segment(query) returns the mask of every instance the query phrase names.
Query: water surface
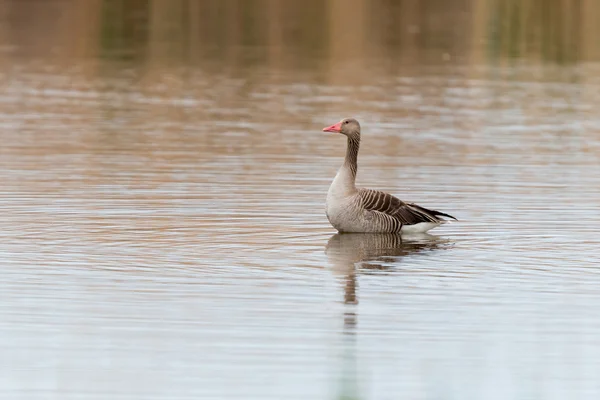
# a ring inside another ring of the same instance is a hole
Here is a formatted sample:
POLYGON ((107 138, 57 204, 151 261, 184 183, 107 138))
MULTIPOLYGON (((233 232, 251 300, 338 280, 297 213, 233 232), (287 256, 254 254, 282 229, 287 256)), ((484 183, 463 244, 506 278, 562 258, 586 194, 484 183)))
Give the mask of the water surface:
MULTIPOLYGON (((0 396, 9 399, 189 399, 193 398, 288 399, 532 399, 597 398, 600 392, 599 287, 597 227, 600 222, 600 119, 595 111, 600 101, 600 66, 583 51, 566 60, 509 58, 501 50, 491 59, 474 57, 489 50, 466 46, 460 25, 450 47, 445 47, 446 24, 420 24, 428 39, 412 47, 392 47, 387 37, 344 64, 343 38, 320 48, 311 33, 283 37, 292 48, 265 40, 259 23, 247 29, 259 36, 219 36, 209 27, 199 51, 188 54, 178 47, 194 35, 153 36, 168 19, 141 18, 132 32, 90 29, 81 15, 96 15, 92 5, 71 16, 69 1, 33 2, 26 12, 15 1, 4 4, 10 36, 2 50, 0 106, 0 353, 0 396), (390 191, 402 199, 453 214, 461 221, 435 229, 430 236, 338 235, 324 216, 324 197, 346 149, 344 139, 320 130, 346 116, 356 116, 364 128, 359 163, 359 185, 390 191), (48 4, 80 33, 81 44, 58 34, 48 16, 48 4), (47 21, 24 30, 28 20, 47 21), (54 43, 53 51, 36 43, 54 43)), ((477 10, 458 11, 452 8, 436 13, 458 24, 477 10)), ((301 27, 303 17, 285 15, 301 27)), ((320 15, 314 3, 306 12, 320 15)))

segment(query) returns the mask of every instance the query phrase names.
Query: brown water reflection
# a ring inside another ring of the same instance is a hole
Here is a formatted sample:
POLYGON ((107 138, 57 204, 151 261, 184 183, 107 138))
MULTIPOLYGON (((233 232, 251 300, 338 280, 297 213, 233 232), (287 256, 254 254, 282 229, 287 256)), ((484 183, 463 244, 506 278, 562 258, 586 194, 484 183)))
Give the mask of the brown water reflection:
POLYGON ((597 398, 598 320, 598 205, 600 201, 600 119, 595 111, 600 99, 597 29, 598 5, 591 1, 308 1, 0 1, 0 176, 3 186, 0 205, 0 398, 287 398, 462 398, 597 398), (324 216, 324 197, 344 153, 342 138, 321 133, 322 125, 352 114, 361 120, 365 134, 360 156, 359 182, 456 215, 461 221, 436 229, 437 239, 402 242, 377 236, 336 235, 324 216))

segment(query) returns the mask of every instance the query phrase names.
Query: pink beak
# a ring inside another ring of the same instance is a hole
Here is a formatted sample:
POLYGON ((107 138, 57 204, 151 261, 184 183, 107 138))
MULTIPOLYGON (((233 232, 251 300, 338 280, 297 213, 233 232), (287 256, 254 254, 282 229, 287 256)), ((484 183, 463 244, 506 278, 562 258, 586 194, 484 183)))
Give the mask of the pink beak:
POLYGON ((322 129, 324 130, 321 131, 326 132, 341 132, 341 127, 342 123, 341 121, 337 123, 328 127, 322 129))

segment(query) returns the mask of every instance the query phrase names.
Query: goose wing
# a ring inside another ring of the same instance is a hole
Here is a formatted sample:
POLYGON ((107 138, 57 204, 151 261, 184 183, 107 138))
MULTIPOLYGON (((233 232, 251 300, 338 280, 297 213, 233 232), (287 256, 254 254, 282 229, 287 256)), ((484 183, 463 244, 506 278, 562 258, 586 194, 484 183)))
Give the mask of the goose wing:
POLYGON ((403 225, 412 225, 424 222, 439 223, 444 221, 441 217, 457 219, 449 215, 435 210, 430 210, 415 204, 409 204, 402 201, 394 196, 384 192, 370 189, 359 189, 359 195, 364 209, 371 211, 377 211, 390 216, 397 220, 403 225))

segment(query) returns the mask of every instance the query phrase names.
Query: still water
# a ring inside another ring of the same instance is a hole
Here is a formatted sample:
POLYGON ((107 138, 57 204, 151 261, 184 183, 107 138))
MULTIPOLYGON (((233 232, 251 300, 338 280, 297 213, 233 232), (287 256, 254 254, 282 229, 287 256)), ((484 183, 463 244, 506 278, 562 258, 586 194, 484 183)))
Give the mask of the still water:
MULTIPOLYGON (((596 399, 600 394, 600 285, 598 228, 600 196, 600 65, 594 62, 517 61, 502 63, 467 58, 460 50, 413 48, 425 58, 406 60, 358 55, 347 63, 318 52, 300 58, 293 48, 273 57, 282 63, 255 62, 254 56, 275 46, 223 45, 235 54, 196 64, 163 55, 139 60, 93 52, 54 32, 46 8, 69 10, 70 2, 31 2, 25 12, 14 2, 5 17, 14 33, 2 47, 0 107, 0 398, 9 399, 596 399), (431 236, 401 238, 387 235, 335 234, 324 214, 326 191, 345 153, 345 140, 319 130, 349 115, 359 119, 363 126, 358 183, 456 216, 460 220, 431 231, 431 236), (303 65, 286 64, 287 57, 309 60, 303 65), (23 29, 29 11, 37 23, 23 29)), ((80 41, 94 36, 79 23, 80 41)))

